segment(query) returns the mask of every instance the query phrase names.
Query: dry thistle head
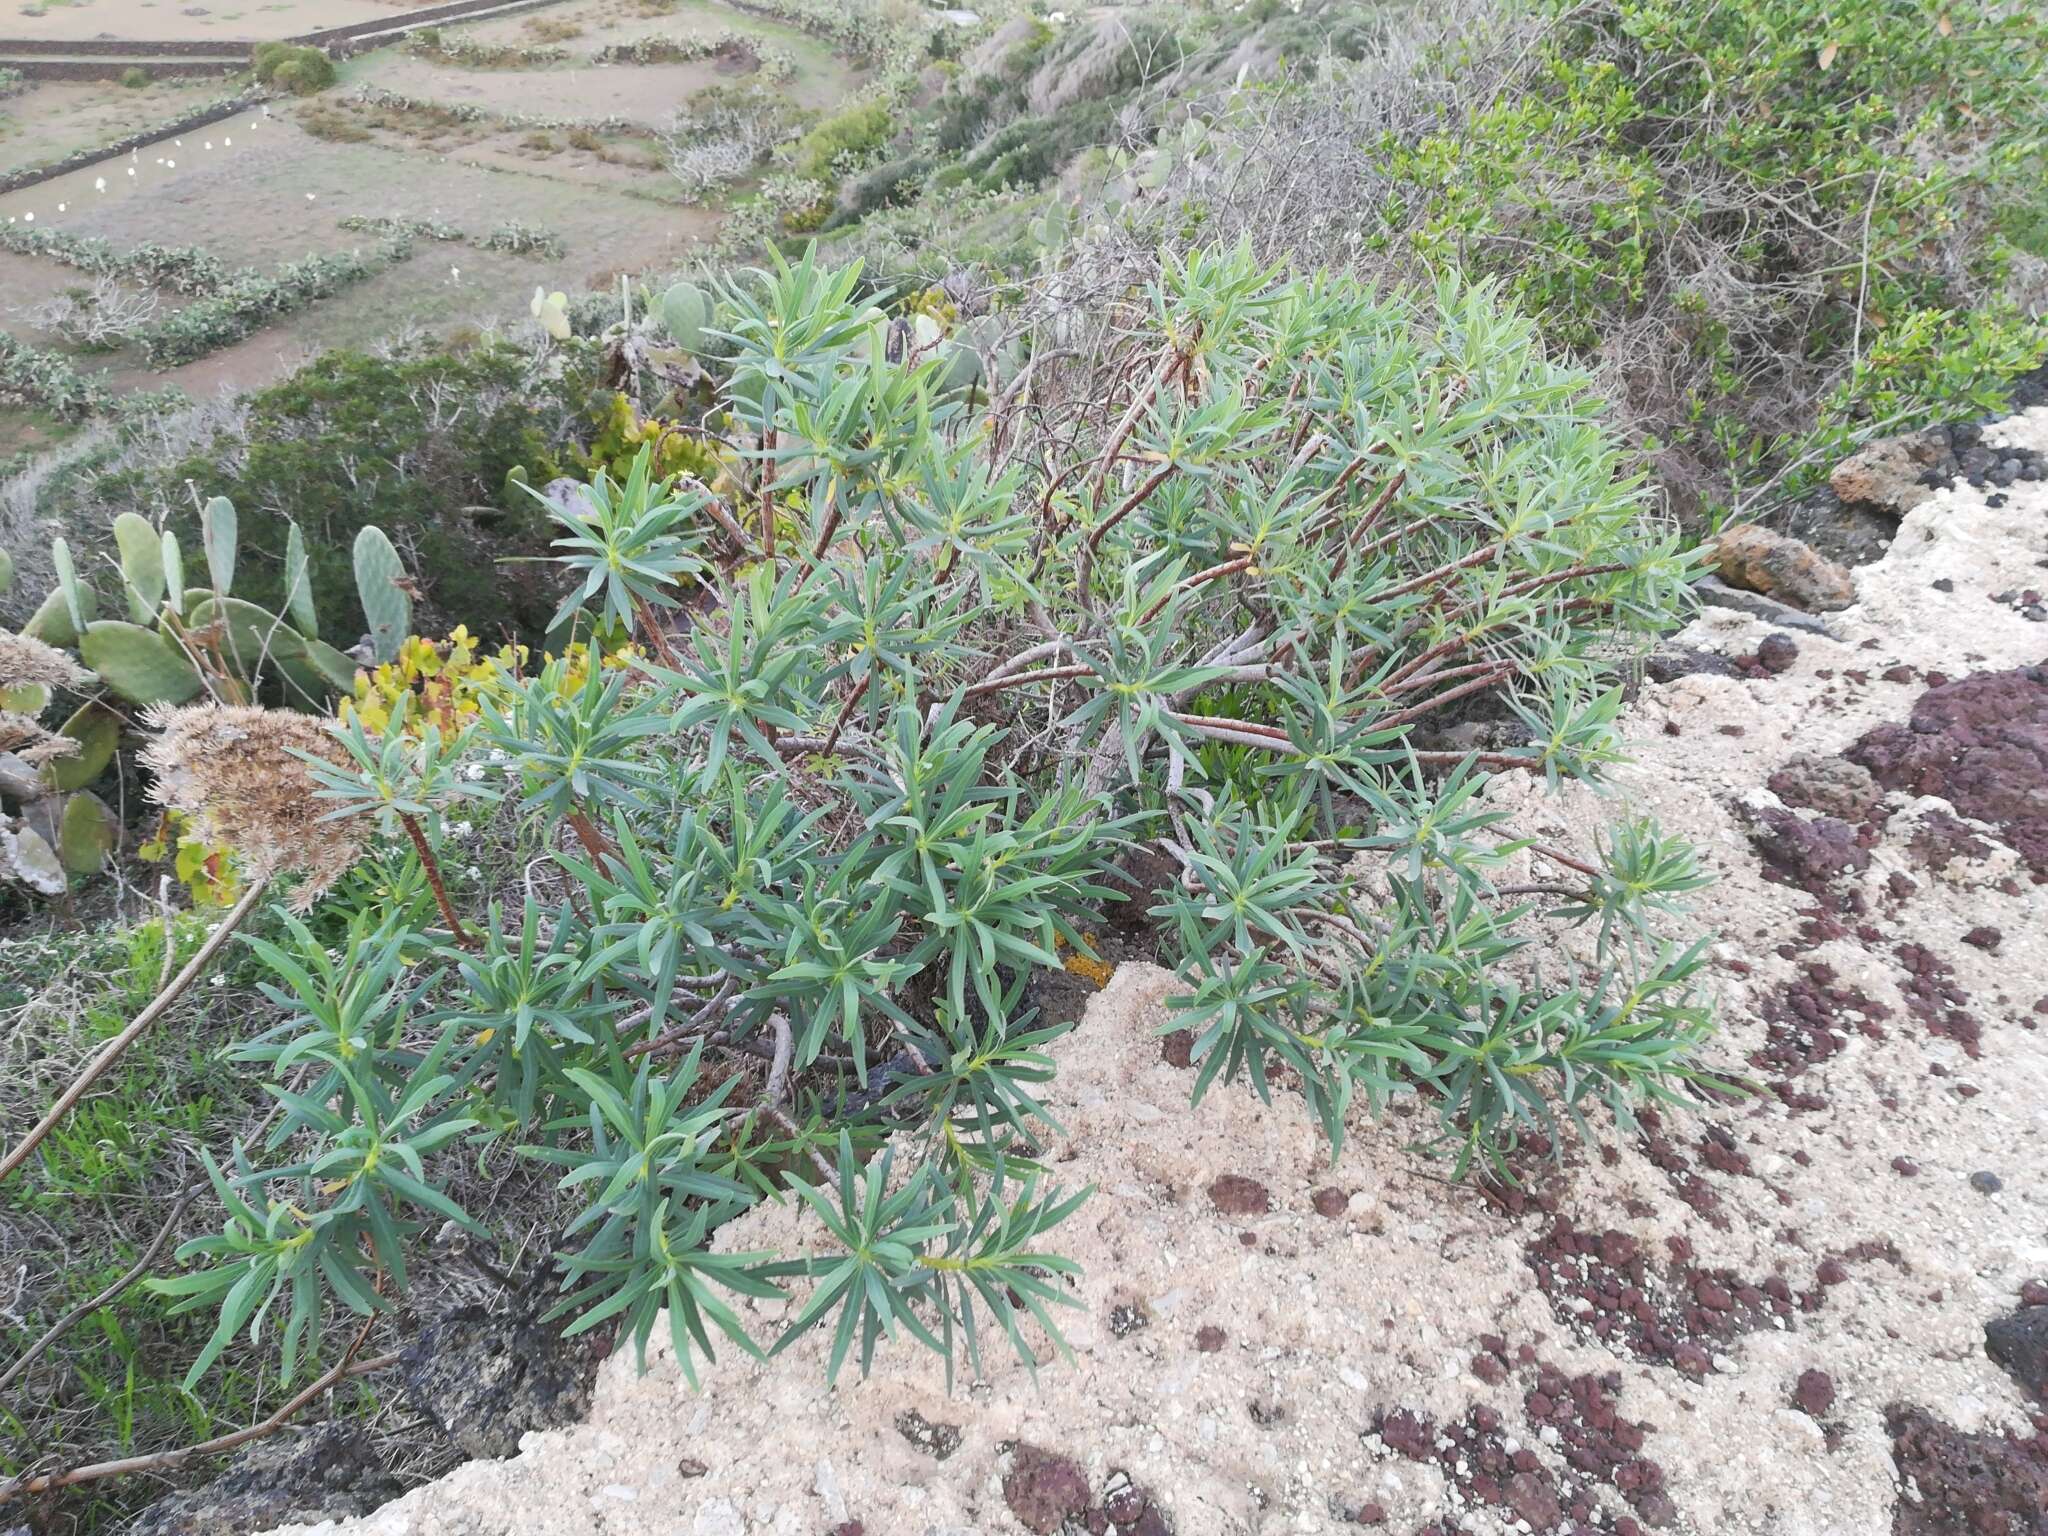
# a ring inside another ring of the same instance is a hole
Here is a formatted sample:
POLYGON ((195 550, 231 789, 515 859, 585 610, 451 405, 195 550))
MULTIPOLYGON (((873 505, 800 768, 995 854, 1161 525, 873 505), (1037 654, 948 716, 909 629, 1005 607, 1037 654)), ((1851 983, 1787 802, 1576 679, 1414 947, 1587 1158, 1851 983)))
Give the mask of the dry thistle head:
POLYGON ((0 631, 0 687, 11 689, 39 685, 55 688, 81 688, 92 680, 92 675, 65 653, 31 637, 0 631))
POLYGON ((81 748, 77 739, 53 734, 32 716, 9 710, 0 710, 0 752, 13 753, 26 762, 38 765, 56 758, 76 755, 81 748))
POLYGON ((361 830, 346 823, 320 820, 326 802, 314 797, 318 786, 299 751, 345 766, 347 758, 323 719, 298 712, 209 703, 179 707, 153 706, 143 720, 160 734, 138 756, 155 776, 148 797, 155 803, 180 809, 197 818, 202 835, 235 848, 252 879, 265 879, 288 870, 302 870, 308 877, 295 892, 292 907, 305 912, 362 854, 361 830))

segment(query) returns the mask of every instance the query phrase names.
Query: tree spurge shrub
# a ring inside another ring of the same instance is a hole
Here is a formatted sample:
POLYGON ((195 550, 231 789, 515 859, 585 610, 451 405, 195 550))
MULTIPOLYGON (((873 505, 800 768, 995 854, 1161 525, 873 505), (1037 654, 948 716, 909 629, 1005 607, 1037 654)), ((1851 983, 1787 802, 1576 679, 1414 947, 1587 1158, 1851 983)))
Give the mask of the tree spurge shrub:
MULTIPOLYGON (((413 719, 402 693, 375 734, 362 716, 277 769, 312 797, 406 899, 366 901, 358 874, 256 949, 283 1021, 234 1050, 276 1080, 276 1124, 212 1173, 226 1220, 162 1289, 220 1318, 195 1379, 241 1329, 269 1331, 288 1375, 331 1348, 327 1324, 392 1306, 424 1232, 476 1223, 448 1192, 451 1166, 540 1159, 581 1205, 559 1237, 557 1313, 574 1331, 618 1324, 644 1353, 660 1312, 689 1379, 719 1343, 770 1354, 815 1326, 830 1329, 832 1373, 900 1331, 976 1369, 991 1343, 1033 1360, 1069 1299, 1055 1229, 1084 1199, 1043 1169, 1054 1036, 1027 1004, 1027 983, 1114 898, 1146 903, 1180 972, 1172 1023, 1193 1031, 1197 1097, 1229 1081, 1296 1087, 1335 1144, 1359 1106, 1418 1096, 1462 1171, 1595 1106, 1684 1097, 1711 1020, 1696 986, 1700 954, 1651 937, 1653 913, 1702 883, 1687 848, 1643 823, 1555 861, 1546 910, 1494 877, 1513 843, 1483 793, 1494 773, 1589 779, 1617 756, 1615 671, 1678 614, 1688 562, 1648 519, 1577 373, 1549 363, 1483 287, 1384 300, 1345 280, 1286 278, 1235 250, 1167 265, 1089 390, 1040 393, 1030 435, 1022 380, 997 402, 942 392, 937 362, 893 361, 855 273, 778 265, 722 292, 713 324, 730 349, 720 429, 750 465, 724 493, 634 467, 558 517, 568 620, 634 646, 622 665, 504 675, 452 731, 413 719), (515 820, 529 843, 497 902, 447 889, 451 817, 515 820), (796 1199, 818 1219, 805 1255, 713 1251, 715 1229, 757 1201, 796 1199), (1510 744, 1480 754, 1424 747, 1414 732, 1479 702, 1508 720, 1510 744), (1577 973, 1540 973, 1530 946, 1541 917, 1582 927, 1577 973), (801 1303, 776 1337, 756 1337, 748 1302, 790 1293, 801 1303), (1123 870, 1141 846, 1175 872, 1152 889, 1123 870)), ((207 762, 177 764, 206 807, 207 762)))

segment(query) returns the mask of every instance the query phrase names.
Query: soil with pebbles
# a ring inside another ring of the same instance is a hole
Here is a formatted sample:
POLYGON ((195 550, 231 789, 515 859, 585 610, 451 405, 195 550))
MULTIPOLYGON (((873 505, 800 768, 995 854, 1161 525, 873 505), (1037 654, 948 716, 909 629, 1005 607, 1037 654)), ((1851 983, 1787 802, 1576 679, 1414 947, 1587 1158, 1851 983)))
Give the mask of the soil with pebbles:
MULTIPOLYGON (((1883 558, 1856 570, 1857 604, 1794 638, 1724 609, 1693 623, 1641 687, 1629 719, 1638 754, 1602 794, 1496 779, 1487 796, 1526 835, 1582 845, 1617 815, 1650 813, 1692 837, 1721 882, 1702 904, 1725 1021, 1711 1056, 1760 1091, 1526 1158, 1518 1186, 1451 1185, 1403 1145, 1421 1117, 1358 1125, 1334 1164, 1299 1103, 1218 1088, 1189 1110, 1186 1040, 1165 1035, 1173 977, 1149 963, 1122 966, 1055 1051, 1058 1176, 1098 1190, 1059 1240, 1085 1267, 1066 1323, 1075 1358, 1030 1374, 1007 1360, 949 1395, 938 1362, 905 1341, 883 1349, 869 1381, 824 1388, 824 1333, 766 1364, 723 1358, 695 1396, 659 1349, 644 1377, 621 1355, 604 1366, 587 1424, 526 1436, 515 1459, 473 1463, 364 1519, 292 1531, 464 1536, 592 1530, 619 1536, 1007 1536, 1011 1533, 1329 1533, 1366 1526, 1408 1536, 1681 1532, 1697 1536, 2044 1536, 2048 1525, 2048 1227, 2048 891, 2038 832, 2048 808, 2048 628, 1997 594, 2048 584, 2048 484, 1979 489, 1963 481, 1907 513, 1883 558)), ((764 1209, 721 1232, 723 1248, 802 1247, 816 1238, 787 1210, 764 1209)), ((1988 446, 2037 456, 2048 444, 2048 407, 1986 430, 1988 446)), ((756 1333, 772 1335, 786 1308, 758 1305, 756 1333)))

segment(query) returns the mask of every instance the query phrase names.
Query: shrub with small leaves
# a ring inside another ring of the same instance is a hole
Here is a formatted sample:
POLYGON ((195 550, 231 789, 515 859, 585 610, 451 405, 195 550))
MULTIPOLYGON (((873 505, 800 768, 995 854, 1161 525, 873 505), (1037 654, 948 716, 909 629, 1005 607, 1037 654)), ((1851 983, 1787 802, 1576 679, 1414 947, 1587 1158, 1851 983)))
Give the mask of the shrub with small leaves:
POLYGON ((1540 851, 1565 873, 1533 892, 1500 877, 1522 851, 1486 790, 1498 774, 1589 780, 1617 758, 1618 669, 1682 613, 1690 560, 1644 509, 1578 373, 1552 363, 1490 289, 1449 283, 1410 298, 1264 269, 1242 249, 1198 252, 1115 304, 1116 349, 1086 364, 1052 350, 1033 410, 971 410, 940 359, 897 344, 852 272, 778 263, 719 292, 721 434, 736 454, 725 489, 653 472, 654 444, 579 500, 553 500, 568 626, 634 640, 626 666, 503 672, 476 710, 415 729, 406 692, 379 735, 354 712, 332 757, 306 761, 331 816, 417 873, 435 905, 351 903, 345 892, 259 949, 285 1020, 241 1049, 276 1075, 281 1116, 261 1149, 238 1147, 213 1175, 227 1220, 165 1289, 220 1316, 201 1371, 229 1336, 281 1316, 285 1372, 393 1305, 423 1232, 480 1223, 450 1195, 446 1167, 517 1156, 555 1171, 574 1209, 555 1253, 556 1313, 575 1332, 616 1325, 642 1355, 662 1323, 691 1382, 720 1347, 767 1354, 826 1329, 833 1375, 901 1333, 978 1373, 989 1341, 1033 1363, 1055 1351, 1073 1276, 1058 1234, 1084 1198, 1047 1170, 1060 1024, 1037 1017, 1031 978, 1089 949, 1106 902, 1140 902, 1179 973, 1170 1023, 1192 1031, 1196 1097, 1238 1078, 1267 1094, 1282 1077, 1335 1144, 1397 1095, 1422 1101, 1458 1171, 1507 1161, 1528 1130, 1685 1098, 1712 1021, 1698 984, 1702 946, 1668 939, 1669 910, 1703 882, 1681 841, 1637 821, 1590 849, 1540 851), (441 868, 456 800, 519 839, 518 874, 475 891, 441 868), (816 1229, 801 1255, 712 1248, 716 1229, 764 1200, 791 1202, 816 1229), (1537 964, 1543 924, 1581 926, 1579 973, 1537 964), (1464 751, 1427 734, 1453 718, 1488 725, 1496 744, 1464 751), (1136 885, 1123 855, 1142 846, 1172 873, 1136 885), (752 1305, 785 1295, 796 1305, 770 1338, 752 1305))

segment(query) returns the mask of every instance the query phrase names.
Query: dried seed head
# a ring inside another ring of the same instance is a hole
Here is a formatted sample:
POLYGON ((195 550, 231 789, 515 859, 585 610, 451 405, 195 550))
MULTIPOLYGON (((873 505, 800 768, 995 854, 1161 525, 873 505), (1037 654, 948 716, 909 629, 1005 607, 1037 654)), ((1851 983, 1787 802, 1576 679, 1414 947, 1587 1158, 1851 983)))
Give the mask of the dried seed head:
POLYGON ((26 761, 41 762, 50 757, 76 754, 80 744, 73 738, 54 736, 33 716, 9 710, 0 710, 0 752, 14 752, 26 761))
POLYGON ((54 687, 79 688, 91 681, 92 675, 65 653, 29 636, 0 632, 0 687, 17 688, 35 685, 54 687))
POLYGON ((290 711, 209 703, 180 707, 152 707, 143 720, 160 734, 138 756, 156 776, 148 792, 151 801, 195 815, 203 836, 235 848, 251 878, 266 878, 291 869, 308 875, 293 897, 293 907, 304 912, 362 855, 361 831, 353 823, 321 821, 327 803, 315 797, 318 785, 297 750, 345 766, 346 755, 321 718, 290 711))
POLYGON ((41 766, 54 760, 76 757, 81 749, 81 743, 74 738, 61 735, 51 735, 42 741, 21 750, 17 754, 23 761, 35 766, 41 766))

